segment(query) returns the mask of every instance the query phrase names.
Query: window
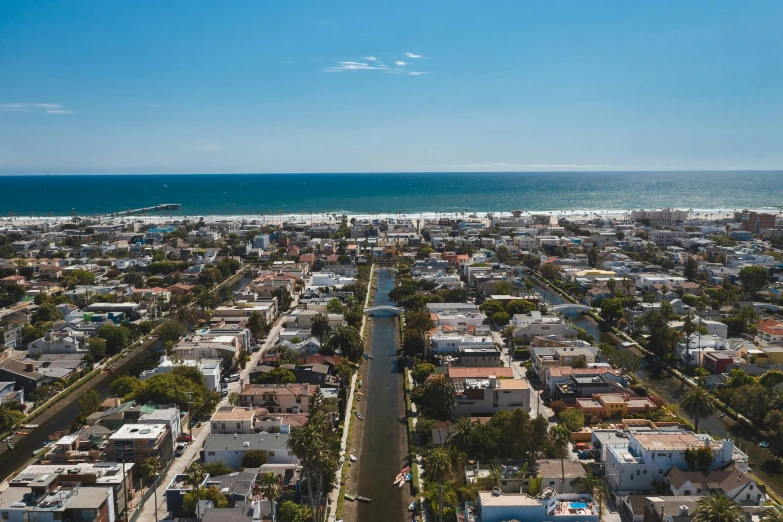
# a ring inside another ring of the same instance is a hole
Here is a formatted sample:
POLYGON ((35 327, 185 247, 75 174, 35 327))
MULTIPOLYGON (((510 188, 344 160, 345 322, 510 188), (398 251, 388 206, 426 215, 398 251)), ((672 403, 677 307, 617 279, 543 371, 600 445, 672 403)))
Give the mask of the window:
POLYGON ((8 520, 9 518, 9 512, 5 511, 3 511, 2 514, 2 519, 4 520, 8 520))
POLYGON ((301 404, 301 397, 297 397, 296 399, 296 403, 299 404, 301 404))
POLYGON ((236 423, 236 428, 239 429, 241 428, 241 423, 239 422, 236 423))
POLYGON ((691 490, 684 490, 683 495, 686 496, 690 496, 691 494, 691 490))
POLYGON ((551 481, 550 480, 549 485, 555 485, 555 481, 551 481))
POLYGON ((273 451, 269 451, 269 456, 271 457, 275 456, 275 452, 273 451))
POLYGON ((62 513, 58 512, 55 512, 51 515, 53 515, 53 520, 62 520, 62 513))
POLYGON ((225 429, 226 428, 225 423, 221 423, 221 429, 225 429))
POLYGON ((209 451, 208 454, 210 456, 214 456, 215 454, 215 452, 213 451, 209 451))

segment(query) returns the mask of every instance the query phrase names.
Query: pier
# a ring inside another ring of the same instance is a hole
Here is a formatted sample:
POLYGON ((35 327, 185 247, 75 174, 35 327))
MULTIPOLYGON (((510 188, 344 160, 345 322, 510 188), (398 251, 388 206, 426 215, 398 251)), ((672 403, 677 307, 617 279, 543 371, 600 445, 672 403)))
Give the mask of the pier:
POLYGON ((123 211, 107 214, 104 216, 110 216, 115 217, 136 215, 149 213, 154 212, 173 210, 178 210, 181 208, 181 204, 177 203, 171 204, 159 204, 151 207, 147 207, 123 211))

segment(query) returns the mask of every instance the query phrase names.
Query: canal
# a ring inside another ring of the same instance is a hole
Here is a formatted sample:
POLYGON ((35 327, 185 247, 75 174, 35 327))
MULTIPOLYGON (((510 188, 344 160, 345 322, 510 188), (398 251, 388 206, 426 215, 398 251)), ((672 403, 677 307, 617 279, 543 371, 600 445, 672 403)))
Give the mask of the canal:
MULTIPOLYGON (((359 459, 351 468, 346 490, 372 500, 368 503, 360 502, 346 504, 345 520, 382 522, 398 522, 406 519, 407 507, 412 500, 409 484, 401 490, 391 484, 403 466, 407 465, 407 442, 405 426, 396 420, 404 415, 402 373, 397 364, 397 349, 399 341, 399 324, 396 316, 376 316, 372 321, 370 353, 374 359, 365 362, 360 375, 363 385, 360 391, 363 395, 357 409, 365 421, 355 420, 354 441, 359 459)), ((378 275, 378 288, 374 303, 377 306, 391 304, 388 294, 394 286, 394 274, 387 270, 379 270, 378 275)))
MULTIPOLYGON (((595 339, 597 343, 601 341, 601 333, 597 323, 593 319, 588 316, 577 313, 578 314, 564 314, 573 325, 584 330, 595 339)), ((559 294, 534 280, 534 291, 541 295, 545 304, 552 306, 568 303, 559 294)))

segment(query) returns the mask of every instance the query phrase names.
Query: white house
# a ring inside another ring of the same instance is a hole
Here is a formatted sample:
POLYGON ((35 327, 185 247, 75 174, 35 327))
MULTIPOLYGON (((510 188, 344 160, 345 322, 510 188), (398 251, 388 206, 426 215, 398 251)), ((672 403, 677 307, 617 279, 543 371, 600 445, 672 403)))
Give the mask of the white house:
POLYGON ((74 354, 86 351, 76 337, 69 335, 65 335, 52 332, 48 332, 45 336, 34 341, 28 344, 28 353, 33 354, 74 354))
POLYGON ((571 324, 565 321, 562 317, 554 315, 545 315, 538 311, 533 311, 528 314, 515 314, 511 319, 510 324, 514 330, 514 337, 530 339, 539 336, 549 336, 554 335, 560 337, 567 337, 576 335, 577 331, 571 324))
POLYGON ((144 380, 148 379, 158 374, 165 374, 170 372, 178 366, 188 366, 195 367, 204 375, 205 384, 211 391, 220 391, 220 379, 222 367, 222 359, 206 359, 196 360, 188 359, 174 361, 163 354, 157 367, 151 370, 146 370, 139 375, 139 379, 144 380))
POLYGON ((460 416, 491 416, 498 411, 512 411, 520 407, 523 411, 529 412, 530 406, 530 388, 525 380, 509 379, 499 379, 493 375, 486 379, 468 379, 454 385, 457 392, 457 399, 455 413, 460 416))
POLYGON ((289 434, 253 433, 251 434, 212 434, 207 436, 203 446, 204 462, 208 464, 220 460, 237 471, 242 465, 242 457, 246 451, 257 450, 267 453, 268 464, 297 464, 298 460, 296 456, 287 446, 289 434))

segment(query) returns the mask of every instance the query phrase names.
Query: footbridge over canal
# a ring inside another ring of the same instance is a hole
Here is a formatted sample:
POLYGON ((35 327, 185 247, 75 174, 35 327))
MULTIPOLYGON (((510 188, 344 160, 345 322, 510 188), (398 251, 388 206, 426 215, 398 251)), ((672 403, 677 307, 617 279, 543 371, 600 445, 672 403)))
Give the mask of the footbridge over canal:
POLYGON ((380 306, 369 307, 364 309, 364 313, 370 316, 381 315, 385 316, 396 315, 401 315, 404 311, 402 308, 389 305, 378 305, 380 306))
POLYGON ((565 304, 556 305, 551 307, 551 311, 565 314, 570 313, 589 313, 593 308, 587 305, 583 305, 572 303, 563 303, 565 304))

